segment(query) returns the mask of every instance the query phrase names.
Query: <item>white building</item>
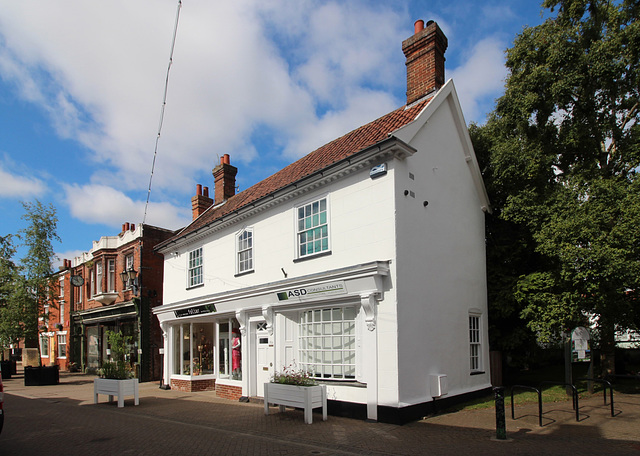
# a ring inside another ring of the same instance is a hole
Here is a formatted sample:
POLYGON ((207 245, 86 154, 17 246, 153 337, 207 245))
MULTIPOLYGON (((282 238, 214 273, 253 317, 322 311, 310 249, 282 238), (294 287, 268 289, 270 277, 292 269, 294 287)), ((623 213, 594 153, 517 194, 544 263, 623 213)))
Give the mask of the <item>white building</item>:
POLYGON ((448 41, 435 22, 416 22, 416 33, 402 44, 407 60, 408 104, 333 141, 245 191, 234 195, 236 171, 226 154, 215 169, 215 199, 200 187, 192 200, 193 222, 157 248, 164 254, 164 304, 154 309, 164 332, 164 383, 172 387, 191 391, 215 389, 218 395, 232 399, 260 396, 273 373, 291 365, 310 371, 327 386, 330 413, 399 423, 425 415, 437 400, 457 399, 490 387, 485 263, 484 218, 489 202, 452 80, 444 84, 444 54, 448 41))

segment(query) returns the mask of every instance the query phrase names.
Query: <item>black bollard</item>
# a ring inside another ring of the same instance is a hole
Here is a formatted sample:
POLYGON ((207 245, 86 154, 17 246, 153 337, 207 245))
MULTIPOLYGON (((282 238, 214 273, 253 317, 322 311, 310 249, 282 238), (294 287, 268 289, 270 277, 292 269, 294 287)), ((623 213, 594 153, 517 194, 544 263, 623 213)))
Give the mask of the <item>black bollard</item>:
POLYGON ((507 440, 506 433, 505 408, 504 405, 504 387, 494 387, 496 417, 496 438, 499 440, 507 440))

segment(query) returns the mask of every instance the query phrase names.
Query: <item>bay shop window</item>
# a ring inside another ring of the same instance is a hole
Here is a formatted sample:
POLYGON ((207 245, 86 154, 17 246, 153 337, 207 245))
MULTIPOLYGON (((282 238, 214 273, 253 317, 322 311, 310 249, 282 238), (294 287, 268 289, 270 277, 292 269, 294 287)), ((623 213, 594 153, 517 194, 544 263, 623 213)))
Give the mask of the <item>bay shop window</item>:
POLYGON ((171 365, 171 374, 194 377, 207 376, 237 380, 242 380, 241 356, 239 324, 235 318, 231 318, 215 322, 197 323, 183 323, 173 326, 172 345, 173 353, 171 365))

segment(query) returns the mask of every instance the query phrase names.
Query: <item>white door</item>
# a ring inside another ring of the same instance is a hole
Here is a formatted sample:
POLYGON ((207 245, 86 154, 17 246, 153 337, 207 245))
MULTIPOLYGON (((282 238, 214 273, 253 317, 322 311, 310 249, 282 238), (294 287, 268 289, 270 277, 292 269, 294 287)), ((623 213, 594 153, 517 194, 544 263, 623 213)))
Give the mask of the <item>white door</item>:
POLYGON ((264 396, 264 383, 269 382, 271 377, 273 374, 273 344, 266 329, 266 322, 257 322, 256 325, 255 339, 256 345, 256 394, 259 398, 264 396))

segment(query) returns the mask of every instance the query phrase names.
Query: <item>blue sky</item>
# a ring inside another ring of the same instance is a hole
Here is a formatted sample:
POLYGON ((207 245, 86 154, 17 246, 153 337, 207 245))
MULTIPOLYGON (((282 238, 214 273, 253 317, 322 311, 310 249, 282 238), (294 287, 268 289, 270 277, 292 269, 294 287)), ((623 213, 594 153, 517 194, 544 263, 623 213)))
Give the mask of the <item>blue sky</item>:
MULTIPOLYGON (((467 122, 482 123, 502 91, 505 77, 504 52, 525 25, 534 26, 543 21, 539 1, 394 1, 360 1, 239 0, 233 1, 183 0, 146 223, 176 230, 191 220, 190 200, 198 183, 213 189, 212 169, 224 153, 239 170, 236 184, 243 190, 327 142, 404 104, 407 77, 400 42, 412 35, 415 19, 436 20, 447 36, 446 79, 453 78, 467 122)), ((91 248, 93 240, 119 233, 124 222, 139 223, 143 220, 178 0, 112 0, 108 2, 22 0, 3 4, 0 27, 0 235, 14 234, 24 227, 22 201, 39 201, 57 207, 59 243, 54 246, 60 259, 70 259, 91 248)))

